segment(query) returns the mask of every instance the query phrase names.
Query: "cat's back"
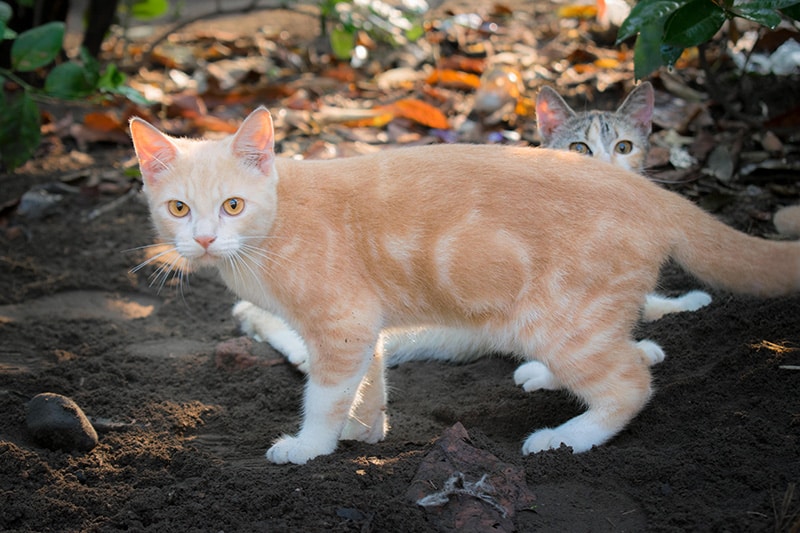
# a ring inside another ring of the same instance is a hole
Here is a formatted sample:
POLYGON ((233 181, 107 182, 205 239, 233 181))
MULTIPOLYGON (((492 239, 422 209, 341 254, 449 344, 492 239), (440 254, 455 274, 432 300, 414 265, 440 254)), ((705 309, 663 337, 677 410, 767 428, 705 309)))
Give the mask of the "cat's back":
POLYGON ((324 161, 291 161, 296 180, 318 200, 321 208, 341 213, 346 208, 374 216, 422 219, 436 214, 456 218, 470 212, 480 211, 495 219, 528 220, 535 216, 562 217, 576 224, 592 214, 609 213, 615 217, 659 217, 652 214, 654 204, 662 206, 671 201, 668 192, 638 175, 610 164, 569 152, 538 148, 483 145, 453 144, 390 149, 362 156, 324 161))

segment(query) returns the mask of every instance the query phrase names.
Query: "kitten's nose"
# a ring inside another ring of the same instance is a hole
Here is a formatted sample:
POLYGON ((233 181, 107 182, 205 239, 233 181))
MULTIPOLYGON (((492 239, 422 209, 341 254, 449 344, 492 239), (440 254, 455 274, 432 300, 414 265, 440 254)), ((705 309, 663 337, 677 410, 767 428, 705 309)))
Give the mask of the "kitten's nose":
POLYGON ((201 235, 196 237, 195 235, 194 240, 200 244, 204 249, 208 249, 209 246, 216 240, 216 236, 206 235, 201 235))

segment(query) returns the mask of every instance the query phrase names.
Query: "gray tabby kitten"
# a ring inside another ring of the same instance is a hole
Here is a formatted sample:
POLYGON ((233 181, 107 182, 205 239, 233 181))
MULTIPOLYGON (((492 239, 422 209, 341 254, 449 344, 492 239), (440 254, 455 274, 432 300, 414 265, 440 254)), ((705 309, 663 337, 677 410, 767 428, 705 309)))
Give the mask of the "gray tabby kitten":
POLYGON ((643 172, 648 151, 654 105, 654 93, 652 85, 648 82, 643 82, 630 93, 616 111, 604 111, 596 110, 581 112, 575 112, 556 91, 549 87, 543 87, 537 96, 536 107, 537 123, 542 142, 542 147, 560 150, 569 150, 588 155, 638 173, 643 172))

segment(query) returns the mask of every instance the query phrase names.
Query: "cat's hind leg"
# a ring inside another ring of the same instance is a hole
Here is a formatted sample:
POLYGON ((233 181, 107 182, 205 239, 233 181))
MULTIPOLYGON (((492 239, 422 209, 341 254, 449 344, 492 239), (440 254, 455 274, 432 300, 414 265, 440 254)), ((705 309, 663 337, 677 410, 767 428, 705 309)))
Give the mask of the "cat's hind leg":
MULTIPOLYGON (((532 392, 538 390, 557 390, 564 387, 546 365, 538 361, 530 361, 520 365, 514 373, 514 380, 516 384, 520 386, 527 392, 532 392)), ((641 358, 648 366, 652 366, 663 361, 666 356, 662 348, 654 342, 649 340, 643 340, 636 343, 640 350, 638 354, 641 358)))
POLYGON ((712 300, 711 296, 707 292, 696 290, 687 293, 679 297, 668 297, 654 293, 647 294, 644 306, 642 312, 642 319, 646 321, 653 321, 659 319, 666 314, 689 311, 694 311, 710 304, 712 300))
POLYGON ((555 378, 569 390, 584 401, 588 407, 587 411, 557 427, 538 430, 528 437, 523 446, 523 453, 528 454, 559 447, 562 443, 571 447, 574 453, 583 452, 610 439, 626 426, 642 409, 651 395, 651 376, 642 347, 630 340, 624 340, 617 343, 600 342, 593 352, 584 354, 579 357, 554 357, 547 363, 555 378))

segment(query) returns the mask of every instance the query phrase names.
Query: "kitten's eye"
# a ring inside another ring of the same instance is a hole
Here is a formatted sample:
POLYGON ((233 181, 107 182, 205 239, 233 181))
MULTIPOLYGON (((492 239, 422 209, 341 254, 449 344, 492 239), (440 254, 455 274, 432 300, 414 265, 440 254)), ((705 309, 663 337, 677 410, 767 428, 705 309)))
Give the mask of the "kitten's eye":
POLYGON ((189 206, 183 202, 179 200, 172 200, 167 203, 169 213, 178 218, 182 218, 189 214, 190 210, 189 206))
POLYGON ((245 203, 243 199, 234 197, 226 200, 223 204, 223 210, 229 215, 234 216, 240 214, 244 208, 245 203))
POLYGON ((615 151, 620 154, 627 154, 632 151, 633 145, 631 141, 619 141, 615 147, 615 151))
POLYGON ((586 143, 580 142, 574 142, 569 145, 569 150, 574 151, 581 154, 588 155, 592 155, 592 152, 586 143))

